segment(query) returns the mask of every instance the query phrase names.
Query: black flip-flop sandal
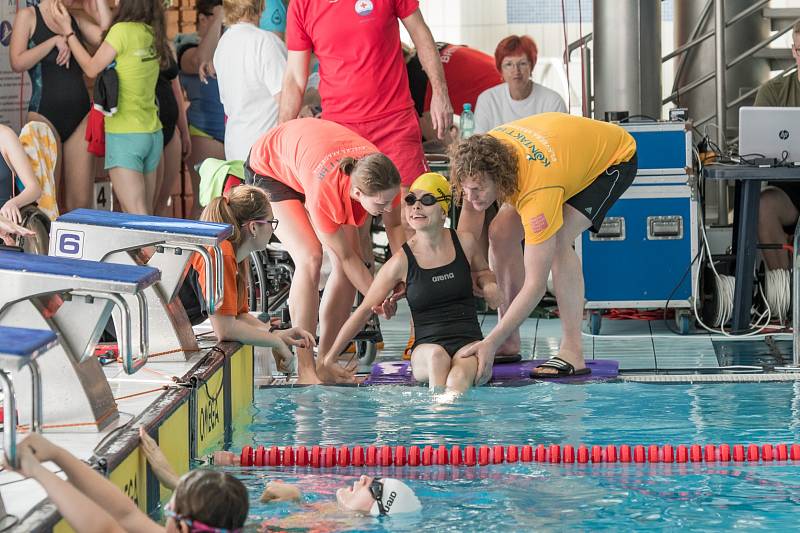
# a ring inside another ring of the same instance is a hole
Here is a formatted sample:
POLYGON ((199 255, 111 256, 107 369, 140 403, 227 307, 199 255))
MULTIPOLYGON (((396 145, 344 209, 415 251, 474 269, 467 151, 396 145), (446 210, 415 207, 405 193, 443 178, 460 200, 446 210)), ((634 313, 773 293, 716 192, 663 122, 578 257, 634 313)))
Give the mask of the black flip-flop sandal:
POLYGON ((501 364, 505 364, 514 363, 518 362, 522 360, 522 356, 518 353, 516 354, 496 355, 494 359, 494 365, 501 364))
POLYGON ((588 367, 576 370, 572 364, 565 360, 557 356, 555 356, 537 367, 531 370, 530 377, 536 379, 548 379, 587 375, 591 374, 591 371, 588 367), (557 373, 538 373, 537 370, 541 368, 555 369, 557 373))

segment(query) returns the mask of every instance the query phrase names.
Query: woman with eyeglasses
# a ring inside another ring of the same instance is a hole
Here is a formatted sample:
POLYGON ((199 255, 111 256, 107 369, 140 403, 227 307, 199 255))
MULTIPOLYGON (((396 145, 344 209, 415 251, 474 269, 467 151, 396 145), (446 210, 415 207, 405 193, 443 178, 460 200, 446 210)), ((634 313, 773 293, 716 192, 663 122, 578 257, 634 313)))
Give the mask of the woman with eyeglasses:
MULTIPOLYGON (((358 227, 365 223, 368 214, 376 216, 390 212, 398 200, 400 176, 392 161, 372 144, 346 127, 326 120, 303 118, 288 121, 268 131, 252 146, 245 166, 246 182, 268 191, 275 215, 283 221, 275 233, 289 253, 295 266, 289 297, 289 306, 292 322, 307 331, 316 332, 318 316, 320 327, 320 353, 326 353, 335 335, 347 319, 353 304, 356 290, 366 295, 372 281, 372 275, 363 260, 358 242, 358 227), (323 247, 331 252, 332 268, 321 302, 318 291, 323 247)), ((338 381, 352 381, 352 375, 337 365, 328 366, 316 365, 311 349, 299 349, 298 354, 299 382, 307 384, 338 381)))
POLYGON ((504 82, 485 90, 478 96, 475 111, 475 133, 485 133, 495 127, 511 121, 544 112, 568 112, 563 99, 558 93, 532 80, 532 74, 538 58, 538 49, 536 43, 528 36, 511 35, 500 41, 495 50, 495 65, 504 82))
POLYGON ((427 382, 435 392, 445 388, 450 395, 463 393, 471 386, 476 376, 477 359, 460 357, 464 350, 483 338, 478 320, 473 291, 472 273, 489 306, 496 308, 502 303, 502 297, 492 273, 474 238, 443 227, 452 198, 450 185, 444 177, 435 173, 426 173, 416 179, 405 199, 408 224, 415 232, 399 253, 393 256, 379 271, 363 302, 341 329, 331 349, 327 351, 324 364, 335 365, 339 354, 368 319, 373 308, 392 304, 394 297, 386 298, 398 283, 406 283, 406 295, 415 328, 415 339, 411 354, 411 362, 414 378, 420 382, 427 382))
POLYGON ((163 511, 167 522, 162 527, 138 508, 137 504, 108 479, 69 452, 35 432, 28 435, 17 448, 18 466, 6 465, 26 477, 34 479, 41 485, 62 516, 74 530, 80 533, 137 531, 146 532, 185 532, 236 533, 242 531, 248 515, 249 507, 248 493, 241 481, 226 472, 209 469, 195 469, 178 479, 172 498, 163 511), (47 461, 55 463, 68 478, 64 480, 42 464, 47 461))
MULTIPOLYGON (((214 198, 204 210, 200 218, 204 221, 226 223, 233 227, 233 234, 220 244, 223 260, 223 300, 210 319, 218 341, 237 341, 248 345, 270 347, 280 371, 289 372, 292 356, 289 346, 311 350, 315 344, 314 335, 298 327, 272 331, 268 324, 263 323, 249 313, 246 283, 249 257, 252 252, 264 249, 278 225, 278 220, 274 218, 267 195, 260 188, 242 185, 232 189, 225 195, 214 198)), ((192 261, 193 268, 197 271, 199 286, 205 289, 205 262, 196 254, 192 261)))

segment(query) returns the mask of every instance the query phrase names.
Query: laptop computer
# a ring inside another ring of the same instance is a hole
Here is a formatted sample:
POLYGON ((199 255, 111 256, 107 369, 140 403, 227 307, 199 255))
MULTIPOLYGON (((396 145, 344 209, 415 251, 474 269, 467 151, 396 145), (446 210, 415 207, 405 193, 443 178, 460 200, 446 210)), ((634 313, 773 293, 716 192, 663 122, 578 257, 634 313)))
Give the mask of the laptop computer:
POLYGON ((785 164, 800 163, 800 107, 741 107, 739 111, 739 153, 742 157, 750 159, 756 157, 775 158, 785 164))

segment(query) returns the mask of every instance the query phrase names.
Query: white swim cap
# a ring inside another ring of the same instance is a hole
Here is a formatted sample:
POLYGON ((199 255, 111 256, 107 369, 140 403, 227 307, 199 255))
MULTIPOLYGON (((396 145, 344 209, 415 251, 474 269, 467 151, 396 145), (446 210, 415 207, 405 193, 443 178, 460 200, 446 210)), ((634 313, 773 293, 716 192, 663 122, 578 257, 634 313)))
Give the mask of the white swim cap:
MULTIPOLYGON (((411 488, 400 480, 393 478, 382 478, 383 490, 381 500, 386 515, 389 515, 419 511, 422 506, 420 501, 416 496, 411 488)), ((374 516, 381 515, 379 503, 376 501, 372 506, 369 513, 374 516)))

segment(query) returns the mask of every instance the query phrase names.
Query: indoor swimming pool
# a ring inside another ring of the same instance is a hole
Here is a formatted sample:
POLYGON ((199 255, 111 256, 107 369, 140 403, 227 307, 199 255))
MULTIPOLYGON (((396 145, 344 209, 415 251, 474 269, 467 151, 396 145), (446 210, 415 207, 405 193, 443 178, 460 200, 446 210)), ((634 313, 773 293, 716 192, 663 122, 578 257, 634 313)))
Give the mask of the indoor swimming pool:
MULTIPOLYGON (((244 480, 251 494, 251 521, 258 524, 268 517, 276 530, 297 527, 297 531, 500 531, 587 529, 686 529, 695 531, 727 529, 773 529, 793 526, 800 494, 796 462, 746 462, 706 463, 552 464, 535 462, 468 467, 460 466, 329 468, 236 468, 231 471, 244 480), (411 485, 424 504, 421 514, 379 519, 341 514, 318 516, 313 513, 318 503, 333 501, 335 489, 352 483, 361 474, 401 477, 411 485), (277 479, 298 483, 305 493, 304 504, 262 504, 257 501, 266 481, 277 479)), ((800 383, 659 385, 616 382, 581 385, 540 384, 526 387, 477 389, 451 403, 436 402, 426 387, 348 387, 266 388, 256 392, 252 425, 237 428, 232 448, 237 451, 246 445, 283 446, 398 445, 507 445, 512 444, 633 445, 777 444, 799 442, 800 383)))

